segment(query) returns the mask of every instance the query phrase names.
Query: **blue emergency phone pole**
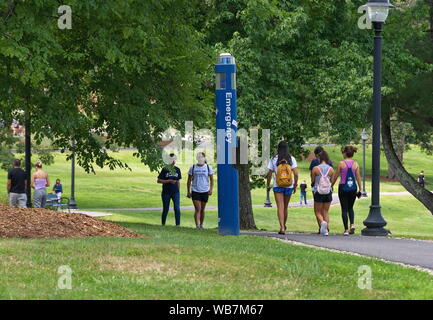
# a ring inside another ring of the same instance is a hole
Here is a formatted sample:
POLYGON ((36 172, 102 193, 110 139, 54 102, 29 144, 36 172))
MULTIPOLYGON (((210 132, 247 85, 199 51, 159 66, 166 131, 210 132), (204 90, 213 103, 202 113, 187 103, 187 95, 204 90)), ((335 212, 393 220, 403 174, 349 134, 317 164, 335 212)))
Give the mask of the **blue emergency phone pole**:
POLYGON ((239 210, 239 199, 238 172, 234 165, 236 164, 237 130, 238 125, 237 120, 237 103, 236 80, 236 70, 235 59, 231 54, 223 53, 218 57, 218 62, 215 66, 216 78, 216 114, 217 136, 217 158, 218 180, 218 220, 219 234, 224 235, 240 235, 239 210))

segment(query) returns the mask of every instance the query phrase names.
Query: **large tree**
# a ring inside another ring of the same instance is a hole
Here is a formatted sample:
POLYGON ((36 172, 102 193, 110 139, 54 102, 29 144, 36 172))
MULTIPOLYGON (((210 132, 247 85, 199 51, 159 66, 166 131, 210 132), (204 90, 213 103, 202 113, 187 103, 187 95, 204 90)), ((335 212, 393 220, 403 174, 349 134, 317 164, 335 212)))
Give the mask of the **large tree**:
POLYGON ((47 136, 60 149, 74 149, 79 164, 87 170, 92 170, 94 164, 112 167, 123 164, 109 155, 106 150, 113 144, 137 147, 137 156, 154 170, 161 162, 161 155, 157 144, 160 134, 169 127, 183 127, 184 120, 198 120, 209 117, 211 110, 207 101, 209 93, 201 88, 210 57, 202 47, 200 34, 193 28, 198 1, 175 0, 128 0, 86 1, 72 0, 67 3, 72 9, 72 29, 59 29, 57 21, 60 15, 58 11, 59 3, 48 0, 34 0, 24 1, 0 0, 0 9, 3 18, 0 22, 0 118, 7 123, 14 118, 28 119, 37 143, 47 136), (102 149, 96 135, 108 135, 102 149), (24 111, 25 118, 19 114, 19 110, 24 111), (72 139, 76 143, 71 147, 72 139))
MULTIPOLYGON (((264 0, 256 1, 210 1, 205 3, 212 17, 205 28, 206 42, 215 47, 216 51, 227 50, 236 56, 238 71, 239 119, 240 127, 247 129, 254 128, 271 129, 272 154, 279 140, 285 140, 289 143, 292 154, 298 156, 303 153, 302 146, 308 138, 321 134, 322 124, 326 123, 331 130, 330 134, 337 134, 344 139, 349 140, 357 135, 357 130, 365 124, 371 92, 370 87, 370 54, 366 54, 371 48, 366 34, 356 28, 358 2, 275 1, 264 0)), ((240 209, 241 227, 245 229, 255 228, 249 188, 263 184, 263 176, 250 177, 250 165, 238 165, 240 176, 240 209)))
POLYGON ((433 134, 433 29, 433 0, 419 0, 417 1, 400 1, 401 10, 393 13, 392 22, 389 26, 389 32, 387 36, 392 37, 393 46, 388 46, 389 50, 385 53, 391 56, 386 60, 384 76, 386 83, 396 83, 395 78, 400 79, 400 83, 394 85, 394 88, 385 95, 384 100, 382 135, 385 154, 388 161, 388 165, 395 176, 408 191, 421 202, 433 213, 433 194, 416 182, 413 172, 409 173, 405 168, 399 153, 400 132, 393 130, 394 126, 408 126, 411 130, 411 138, 413 142, 419 144, 424 151, 430 154, 433 150, 432 140, 433 134), (400 52, 409 52, 412 57, 412 61, 399 59, 400 52), (397 69, 396 63, 400 63, 397 69), (395 71, 399 69, 399 74, 395 71))

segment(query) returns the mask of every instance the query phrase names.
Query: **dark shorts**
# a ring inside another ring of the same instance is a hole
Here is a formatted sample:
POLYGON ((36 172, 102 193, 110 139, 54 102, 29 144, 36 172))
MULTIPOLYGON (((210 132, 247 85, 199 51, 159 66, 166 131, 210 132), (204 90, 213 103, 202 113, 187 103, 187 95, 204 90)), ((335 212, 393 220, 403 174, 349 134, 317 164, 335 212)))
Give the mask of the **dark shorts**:
POLYGON ((201 193, 192 191, 192 200, 195 201, 199 201, 207 203, 208 201, 209 196, 208 192, 201 193))
POLYGON ((314 194, 314 201, 320 203, 327 203, 332 202, 333 198, 332 196, 332 192, 326 195, 318 194, 320 193, 316 192, 314 194))

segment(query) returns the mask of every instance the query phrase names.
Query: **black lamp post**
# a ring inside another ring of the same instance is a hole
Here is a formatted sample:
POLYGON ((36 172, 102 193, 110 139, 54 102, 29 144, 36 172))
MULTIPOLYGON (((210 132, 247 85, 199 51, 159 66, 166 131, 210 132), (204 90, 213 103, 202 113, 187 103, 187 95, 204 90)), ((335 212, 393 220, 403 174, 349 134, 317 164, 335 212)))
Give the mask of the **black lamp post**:
POLYGON ((381 91, 382 69, 382 38, 381 34, 383 25, 387 18, 389 13, 389 9, 395 7, 386 0, 371 0, 366 4, 369 17, 373 24, 375 33, 374 42, 374 77, 373 100, 373 144, 372 167, 372 192, 370 212, 366 220, 362 223, 367 227, 362 230, 362 235, 367 236, 386 236, 390 233, 384 227, 387 223, 382 216, 380 202, 380 164, 381 142, 381 91))
POLYGON ((366 189, 365 184, 366 166, 366 141, 368 137, 368 135, 364 128, 361 134, 361 138, 363 142, 363 157, 362 176, 362 180, 363 186, 362 184, 362 189, 361 193, 362 197, 367 197, 366 189))
POLYGON ((28 107, 25 112, 25 161, 26 177, 27 183, 26 188, 27 202, 26 204, 28 208, 32 208, 32 202, 31 181, 31 173, 32 169, 31 162, 32 151, 31 146, 31 128, 30 111, 28 107))
POLYGON ((70 199, 69 204, 70 209, 77 209, 77 204, 75 198, 75 150, 74 152, 75 145, 75 141, 73 141, 72 144, 72 148, 71 167, 71 195, 70 199))
POLYGON ((271 188, 270 187, 268 188, 267 186, 266 190, 267 194, 265 204, 264 202, 264 207, 272 207, 272 204, 270 200, 270 192, 271 188))

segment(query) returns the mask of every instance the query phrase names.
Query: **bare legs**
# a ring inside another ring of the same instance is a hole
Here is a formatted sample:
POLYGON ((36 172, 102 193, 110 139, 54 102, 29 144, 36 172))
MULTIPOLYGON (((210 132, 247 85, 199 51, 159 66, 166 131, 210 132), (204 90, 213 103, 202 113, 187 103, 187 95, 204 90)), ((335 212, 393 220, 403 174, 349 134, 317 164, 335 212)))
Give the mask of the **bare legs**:
POLYGON ((277 216, 279 221, 280 227, 280 232, 285 232, 287 228, 286 226, 287 222, 288 214, 288 207, 291 197, 290 195, 285 195, 282 193, 274 192, 275 199, 277 206, 277 216))
POLYGON ((199 201, 197 200, 193 200, 195 211, 194 217, 195 221, 197 227, 202 227, 203 225, 205 214, 206 202, 199 201))
POLYGON ((330 222, 329 215, 329 211, 331 204, 331 202, 323 203, 318 202, 314 202, 314 209, 317 221, 318 221, 319 227, 320 227, 323 221, 327 222, 328 226, 328 233, 329 231, 329 220, 330 222))

